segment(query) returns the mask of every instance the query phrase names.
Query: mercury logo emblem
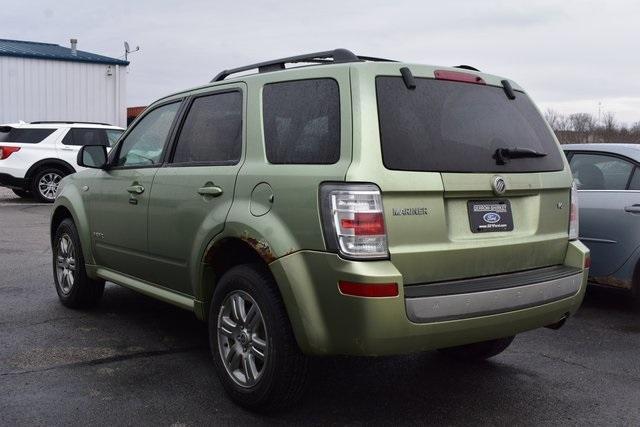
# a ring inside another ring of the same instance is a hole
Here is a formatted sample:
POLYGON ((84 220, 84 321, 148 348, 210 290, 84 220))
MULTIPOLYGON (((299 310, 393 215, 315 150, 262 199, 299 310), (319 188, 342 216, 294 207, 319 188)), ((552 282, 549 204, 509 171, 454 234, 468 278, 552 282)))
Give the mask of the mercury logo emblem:
POLYGON ((501 195, 505 193, 506 189, 506 183, 503 177, 499 176, 495 176, 492 180, 491 184, 493 191, 495 195, 501 195))

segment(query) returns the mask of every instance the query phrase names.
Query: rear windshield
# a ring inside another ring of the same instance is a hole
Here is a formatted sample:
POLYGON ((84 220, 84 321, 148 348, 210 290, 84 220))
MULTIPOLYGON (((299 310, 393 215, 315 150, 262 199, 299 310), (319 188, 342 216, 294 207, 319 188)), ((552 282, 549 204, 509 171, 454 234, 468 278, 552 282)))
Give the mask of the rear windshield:
POLYGON ((455 82, 417 77, 415 90, 408 90, 401 77, 379 76, 376 80, 380 133, 384 166, 389 169, 415 171, 460 172, 535 172, 563 170, 563 164, 561 154, 550 131, 527 95, 518 91, 514 100, 508 99, 502 87, 455 82), (497 148, 517 148, 548 154, 544 157, 507 159, 506 164, 498 165, 494 156, 497 148))
POLYGON ((6 127, 0 127, 0 142, 25 143, 38 143, 42 141, 57 129, 36 129, 38 128, 26 129, 15 128, 4 126, 6 127))

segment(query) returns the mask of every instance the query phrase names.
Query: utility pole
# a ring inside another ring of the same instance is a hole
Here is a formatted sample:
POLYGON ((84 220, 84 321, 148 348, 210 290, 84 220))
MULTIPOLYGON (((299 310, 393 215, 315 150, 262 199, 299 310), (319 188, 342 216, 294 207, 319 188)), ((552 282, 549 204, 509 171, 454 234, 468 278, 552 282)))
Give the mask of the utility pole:
POLYGON ((598 103, 598 122, 600 125, 601 121, 601 111, 602 103, 600 100, 598 103))

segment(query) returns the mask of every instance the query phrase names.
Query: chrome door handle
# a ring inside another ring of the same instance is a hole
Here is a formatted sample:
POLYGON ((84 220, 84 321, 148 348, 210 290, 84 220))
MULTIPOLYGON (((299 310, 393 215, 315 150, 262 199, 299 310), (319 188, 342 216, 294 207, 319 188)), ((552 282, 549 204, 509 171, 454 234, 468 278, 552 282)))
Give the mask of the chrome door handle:
POLYGON ((217 197, 223 194, 223 192, 222 188, 214 185, 209 185, 211 186, 206 186, 202 187, 197 190, 198 194, 202 195, 207 196, 217 197))
POLYGON ((635 204, 633 205, 627 206, 623 209, 627 212, 636 214, 640 214, 640 204, 635 204))
POLYGON ((62 150, 69 151, 75 151, 75 149, 71 147, 61 147, 62 150))
POLYGON ((142 194, 144 191, 145 190, 143 186, 141 185, 133 185, 128 187, 127 186, 127 191, 132 194, 142 194))

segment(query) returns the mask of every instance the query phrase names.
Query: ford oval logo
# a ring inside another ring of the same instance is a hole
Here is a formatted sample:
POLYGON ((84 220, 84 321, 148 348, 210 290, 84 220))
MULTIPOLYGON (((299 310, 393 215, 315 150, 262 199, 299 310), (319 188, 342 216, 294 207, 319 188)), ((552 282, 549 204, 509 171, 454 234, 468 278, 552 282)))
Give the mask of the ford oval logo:
POLYGON ((494 212, 489 212, 483 215, 483 220, 488 223, 492 223, 491 224, 499 222, 501 218, 500 215, 494 212))

